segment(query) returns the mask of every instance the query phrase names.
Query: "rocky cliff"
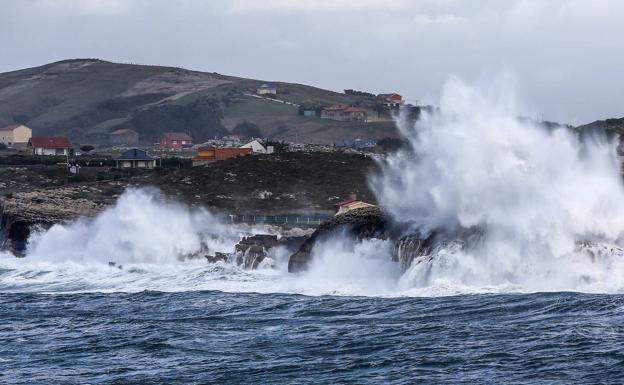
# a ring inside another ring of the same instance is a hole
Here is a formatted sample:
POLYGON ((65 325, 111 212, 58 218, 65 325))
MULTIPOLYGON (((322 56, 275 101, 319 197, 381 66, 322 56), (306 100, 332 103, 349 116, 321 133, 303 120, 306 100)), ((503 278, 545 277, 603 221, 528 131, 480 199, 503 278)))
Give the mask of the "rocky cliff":
POLYGON ((368 207, 349 211, 321 224, 314 232, 289 259, 288 270, 290 273, 306 270, 312 259, 312 252, 316 243, 337 232, 344 231, 351 236, 358 239, 377 238, 387 238, 390 234, 390 222, 388 218, 379 207, 368 207))

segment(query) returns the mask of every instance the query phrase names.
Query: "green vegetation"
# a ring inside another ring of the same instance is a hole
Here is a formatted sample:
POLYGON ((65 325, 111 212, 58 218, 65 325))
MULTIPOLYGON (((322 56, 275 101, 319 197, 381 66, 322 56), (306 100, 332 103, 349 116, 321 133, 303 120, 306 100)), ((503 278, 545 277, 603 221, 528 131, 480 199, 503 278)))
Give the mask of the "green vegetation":
POLYGON ((262 134, 258 126, 249 122, 245 121, 238 124, 232 131, 233 134, 238 134, 248 138, 261 138, 262 134))
POLYGON ((107 144, 110 132, 118 128, 129 128, 138 132, 140 142, 145 145, 153 143, 166 131, 187 132, 198 142, 227 134, 244 122, 257 126, 263 137, 318 143, 330 143, 344 137, 358 137, 374 135, 374 137, 396 136, 396 129, 392 128, 390 132, 379 132, 378 127, 324 120, 317 117, 304 117, 299 114, 299 105, 319 111, 323 105, 339 103, 362 106, 372 112, 375 101, 371 94, 360 91, 341 93, 299 84, 280 82, 275 83, 278 90, 274 100, 261 99, 249 95, 254 94, 259 81, 177 68, 112 63, 96 59, 78 59, 58 62, 32 68, 0 74, 0 92, 12 95, 0 105, 0 126, 20 121, 34 129, 34 135, 67 135, 76 144, 107 144))

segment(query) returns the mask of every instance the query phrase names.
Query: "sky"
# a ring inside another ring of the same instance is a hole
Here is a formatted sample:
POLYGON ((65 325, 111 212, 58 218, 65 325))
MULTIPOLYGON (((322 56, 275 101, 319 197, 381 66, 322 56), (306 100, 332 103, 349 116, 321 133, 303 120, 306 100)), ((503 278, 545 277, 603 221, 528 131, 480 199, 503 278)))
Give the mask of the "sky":
POLYGON ((70 58, 98 58, 115 62, 165 65, 265 80, 296 82, 338 91, 349 88, 377 93, 399 92, 412 102, 436 104, 444 83, 453 75, 473 83, 485 82, 501 73, 512 74, 517 93, 528 116, 573 124, 580 124, 599 119, 624 116, 624 0, 264 0, 0 0, 0 73, 70 58))

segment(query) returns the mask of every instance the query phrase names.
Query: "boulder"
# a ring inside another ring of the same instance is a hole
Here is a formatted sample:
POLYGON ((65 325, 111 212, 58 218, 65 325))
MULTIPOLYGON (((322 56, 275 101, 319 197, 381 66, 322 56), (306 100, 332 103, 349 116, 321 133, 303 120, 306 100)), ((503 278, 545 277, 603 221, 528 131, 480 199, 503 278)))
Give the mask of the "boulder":
POLYGON ((288 271, 292 273, 306 270, 312 258, 311 252, 316 242, 323 239, 339 231, 345 231, 350 235, 357 239, 379 238, 384 239, 389 236, 390 228, 390 222, 388 218, 379 207, 375 206, 351 210, 343 214, 334 217, 320 225, 309 238, 305 240, 299 249, 289 258, 288 271))
POLYGON ((214 256, 206 255, 204 256, 206 259, 208 263, 215 263, 220 261, 225 262, 229 261, 228 260, 228 258, 227 254, 219 252, 215 252, 215 254, 214 256))
POLYGON ((399 263, 403 272, 407 271, 414 261, 420 262, 424 258, 432 258, 441 249, 446 249, 452 246, 458 249, 474 248, 482 245, 485 238, 485 233, 482 227, 475 226, 470 228, 461 228, 453 230, 440 229, 423 234, 422 232, 409 233, 398 238, 395 242, 393 260, 399 263))
POLYGON ((244 237, 235 247, 235 263, 245 269, 256 269, 261 262, 268 256, 268 250, 273 247, 277 246, 279 243, 276 235, 259 234, 248 237, 244 237))

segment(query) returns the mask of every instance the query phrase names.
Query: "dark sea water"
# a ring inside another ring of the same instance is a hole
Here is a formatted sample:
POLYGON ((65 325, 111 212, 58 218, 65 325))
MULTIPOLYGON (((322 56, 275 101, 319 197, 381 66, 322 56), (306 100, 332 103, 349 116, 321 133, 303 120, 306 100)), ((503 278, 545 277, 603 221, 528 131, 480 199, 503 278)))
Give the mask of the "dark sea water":
POLYGON ((8 384, 164 383, 291 384, 351 383, 355 384, 474 383, 624 383, 624 295, 591 295, 571 293, 480 295, 428 298, 313 297, 281 294, 233 294, 214 291, 173 293, 152 292, 99 294, 0 294, 0 382, 8 384))

